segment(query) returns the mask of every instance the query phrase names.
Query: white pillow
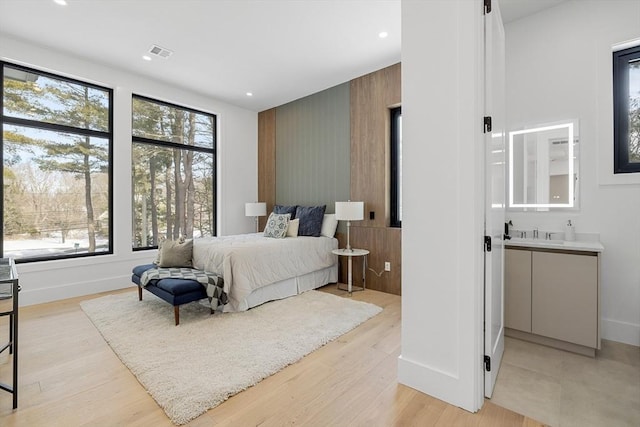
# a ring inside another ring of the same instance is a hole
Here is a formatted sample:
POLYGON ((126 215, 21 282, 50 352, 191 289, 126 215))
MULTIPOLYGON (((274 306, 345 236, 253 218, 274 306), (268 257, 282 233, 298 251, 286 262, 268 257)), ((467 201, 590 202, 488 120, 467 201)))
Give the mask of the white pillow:
POLYGON ((286 236, 287 237, 298 237, 299 219, 295 218, 297 219, 290 220, 287 231, 286 236))
POLYGON ((324 214, 321 231, 321 236, 331 237, 331 238, 335 236, 336 229, 337 229, 338 221, 335 217, 335 214, 324 214))

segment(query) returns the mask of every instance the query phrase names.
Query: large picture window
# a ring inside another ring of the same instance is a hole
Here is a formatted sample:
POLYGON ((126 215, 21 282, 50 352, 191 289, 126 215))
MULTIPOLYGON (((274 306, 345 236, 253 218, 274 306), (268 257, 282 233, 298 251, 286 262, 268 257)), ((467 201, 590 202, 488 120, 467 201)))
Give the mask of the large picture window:
POLYGON ((190 238, 216 235, 216 215, 215 178, 216 116, 211 114, 134 95, 132 102, 132 131, 133 147, 132 160, 133 198, 133 249, 155 248, 162 239, 190 238))
POLYGON ((614 173, 627 173, 640 172, 640 45, 613 53, 614 127, 614 173))
POLYGON ((112 90, 102 87, 8 63, 0 63, 2 72, 1 144, 2 189, 2 257, 13 257, 18 262, 67 258, 112 253, 112 195, 112 90))
POLYGON ((391 156, 390 160, 391 168, 390 174, 391 178, 390 186, 391 190, 390 195, 391 206, 390 213, 390 226, 395 227, 401 227, 402 217, 402 114, 401 107, 391 108, 390 117, 390 141, 391 145, 390 150, 391 156))

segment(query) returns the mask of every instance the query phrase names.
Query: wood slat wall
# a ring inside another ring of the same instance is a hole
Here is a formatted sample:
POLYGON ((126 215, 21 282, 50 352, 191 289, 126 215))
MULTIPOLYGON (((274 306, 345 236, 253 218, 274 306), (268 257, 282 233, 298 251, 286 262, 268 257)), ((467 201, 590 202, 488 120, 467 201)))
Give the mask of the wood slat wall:
MULTIPOLYGON (((351 123, 351 200, 365 201, 365 220, 352 223, 351 234, 352 247, 365 248, 371 252, 369 256, 369 267, 378 272, 383 271, 385 262, 391 262, 391 271, 382 273, 379 278, 369 270, 367 274, 367 288, 401 295, 401 229, 389 227, 390 202, 389 198, 390 154, 390 108, 401 104, 401 63, 391 66, 351 81, 350 119, 351 123), (369 219, 370 212, 374 212, 374 220, 369 219)), ((361 280, 361 267, 354 268, 354 280, 361 280)))
MULTIPOLYGON (((275 170, 276 164, 275 160, 276 152, 276 108, 271 109, 258 113, 258 200, 267 203, 267 213, 271 212, 276 201, 275 170)), ((263 230, 266 223, 267 217, 261 217, 259 220, 260 229, 263 230)))

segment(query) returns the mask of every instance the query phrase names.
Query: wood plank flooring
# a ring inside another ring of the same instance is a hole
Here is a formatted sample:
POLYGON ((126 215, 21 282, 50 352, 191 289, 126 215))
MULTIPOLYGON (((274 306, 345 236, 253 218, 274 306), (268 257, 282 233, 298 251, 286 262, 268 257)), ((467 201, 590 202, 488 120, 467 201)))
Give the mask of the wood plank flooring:
MULTIPOLYGON (((191 422, 189 426, 386 426, 542 426, 538 422, 497 406, 487 401, 478 413, 472 414, 397 383, 397 358, 400 352, 400 297, 371 290, 353 293, 353 298, 373 303, 384 308, 382 313, 294 364, 230 399, 191 422)), ((20 313, 20 361, 19 408, 13 412, 10 393, 0 392, 0 426, 172 426, 162 410, 111 350, 79 306, 80 301, 101 296, 101 294, 21 308, 20 313)), ((11 363, 5 351, 0 357, 0 381, 10 381, 11 363)), ((8 321, 0 318, 0 342, 5 341, 8 334, 8 321)), ((321 290, 343 296, 347 294, 329 285, 321 290)), ((118 292, 128 292, 137 299, 134 287, 118 292)), ((167 316, 173 316, 173 310, 167 305, 167 316)))

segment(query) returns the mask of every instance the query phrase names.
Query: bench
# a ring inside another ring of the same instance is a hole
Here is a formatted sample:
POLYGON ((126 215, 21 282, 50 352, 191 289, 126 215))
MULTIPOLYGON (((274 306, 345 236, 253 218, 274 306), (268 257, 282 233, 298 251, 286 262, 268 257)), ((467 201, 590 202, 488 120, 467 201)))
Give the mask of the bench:
MULTIPOLYGON (((175 325, 179 325, 179 306, 185 304, 207 298, 206 289, 202 284, 194 280, 171 278, 166 278, 157 280, 152 280, 143 288, 174 306, 174 311, 175 325)), ((133 268, 132 280, 138 287, 138 293, 139 301, 142 301, 142 291, 143 287, 141 284, 140 278, 145 271, 158 266, 154 264, 147 264, 137 266, 133 268)))

